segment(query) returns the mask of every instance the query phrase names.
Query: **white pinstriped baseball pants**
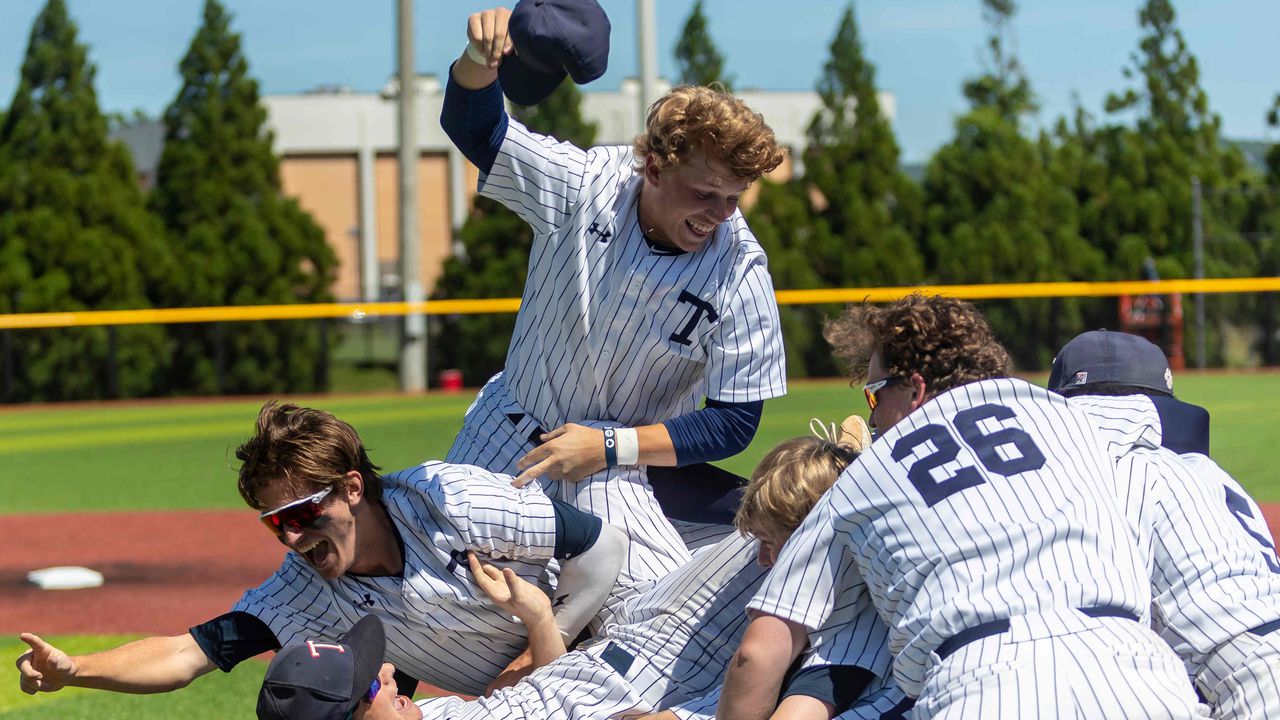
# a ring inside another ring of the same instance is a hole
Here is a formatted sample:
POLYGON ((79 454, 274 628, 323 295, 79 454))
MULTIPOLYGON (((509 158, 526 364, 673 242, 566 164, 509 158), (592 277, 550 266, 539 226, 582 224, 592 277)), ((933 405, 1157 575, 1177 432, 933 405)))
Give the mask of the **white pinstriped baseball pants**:
POLYGON ((1065 609, 1057 624, 1053 614, 1011 618, 1011 630, 967 643, 943 660, 937 661, 928 675, 912 716, 918 720, 1012 720, 1016 718, 1113 720, 1178 720, 1209 717, 1206 707, 1198 703, 1181 661, 1154 632, 1134 621, 1121 618, 1093 618, 1065 609), (1045 632, 1056 625, 1064 630, 1045 632))
POLYGON ((1280 630, 1261 636, 1246 632, 1216 649, 1205 663, 1199 679, 1201 688, 1211 705, 1213 718, 1223 720, 1258 720, 1280 718, 1280 630))

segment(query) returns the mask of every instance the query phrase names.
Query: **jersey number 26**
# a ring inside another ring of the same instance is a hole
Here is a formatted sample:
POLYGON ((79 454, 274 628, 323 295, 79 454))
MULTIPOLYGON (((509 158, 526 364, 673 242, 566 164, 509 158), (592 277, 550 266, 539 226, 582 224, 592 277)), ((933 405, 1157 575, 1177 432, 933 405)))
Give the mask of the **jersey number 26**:
MULTIPOLYGON (((986 471, 1004 476, 1008 476, 1037 469, 1044 465, 1045 457, 1028 433, 1016 427, 1007 427, 991 432, 984 432, 980 425, 983 420, 1008 420, 1016 415, 1010 407, 994 404, 985 404, 956 413, 953 423, 962 441, 971 448, 986 471), (1018 455, 1004 458, 996 449, 1008 445, 1012 446, 1018 455)), ((893 446, 892 457, 898 463, 913 455, 916 448, 931 441, 934 451, 918 459, 908 470, 908 478, 930 508, 953 494, 987 482, 974 466, 962 466, 946 479, 936 480, 931 471, 956 460, 961 448, 947 425, 929 424, 916 429, 900 438, 893 446)))

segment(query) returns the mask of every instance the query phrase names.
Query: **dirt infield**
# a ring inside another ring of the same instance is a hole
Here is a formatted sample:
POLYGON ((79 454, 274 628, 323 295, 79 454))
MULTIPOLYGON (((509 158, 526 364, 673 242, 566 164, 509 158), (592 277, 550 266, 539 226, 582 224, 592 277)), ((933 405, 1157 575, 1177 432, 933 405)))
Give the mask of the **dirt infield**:
POLYGON ((0 632, 8 634, 25 631, 49 634, 131 633, 178 634, 190 626, 227 611, 247 588, 257 585, 278 567, 284 551, 247 510, 211 511, 51 514, 0 516, 0 632), (104 587, 79 590, 43 591, 25 582, 29 570, 56 565, 81 565, 104 573, 104 587))
MULTIPOLYGON (((168 512, 94 513, 0 516, 0 633, 83 634, 119 633, 178 634, 190 626, 227 611, 247 588, 257 585, 278 567, 284 549, 259 526, 252 512, 245 510, 168 512), (42 591, 25 582, 29 570, 56 565, 82 565, 104 573, 105 586, 86 590, 42 591)), ((1280 528, 1280 504, 1263 505, 1269 528, 1280 528)))

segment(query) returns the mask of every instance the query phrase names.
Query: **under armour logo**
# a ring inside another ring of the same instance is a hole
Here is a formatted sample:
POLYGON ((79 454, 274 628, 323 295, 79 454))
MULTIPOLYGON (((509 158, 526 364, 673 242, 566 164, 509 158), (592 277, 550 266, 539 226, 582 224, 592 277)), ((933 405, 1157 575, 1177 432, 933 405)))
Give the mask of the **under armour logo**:
POLYGON ((593 221, 587 230, 588 234, 599 236, 598 241, 602 243, 607 243, 612 236, 612 230, 608 228, 601 228, 598 223, 594 222, 593 221))
POLYGON ((453 550, 450 554, 450 560, 446 568, 447 572, 452 573, 461 565, 466 566, 466 552, 462 550, 453 550))
POLYGON ((356 604, 360 607, 367 608, 371 608, 375 605, 375 601, 372 595, 368 593, 364 593, 364 599, 360 602, 356 604))
POLYGON ((705 314, 711 322, 717 322, 718 314, 712 305, 686 290, 682 290, 678 298, 678 302, 692 304, 695 309, 694 314, 680 331, 670 336, 670 340, 682 345, 688 346, 692 344, 690 336, 705 314))

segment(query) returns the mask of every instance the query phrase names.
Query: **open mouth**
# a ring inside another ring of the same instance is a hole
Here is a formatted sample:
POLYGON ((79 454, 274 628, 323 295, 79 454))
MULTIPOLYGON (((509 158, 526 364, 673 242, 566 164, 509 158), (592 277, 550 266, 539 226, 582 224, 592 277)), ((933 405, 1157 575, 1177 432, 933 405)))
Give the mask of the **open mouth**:
POLYGON ((308 545, 298 546, 295 550, 301 555, 314 567, 318 568, 324 561, 328 557, 330 546, 328 542, 324 540, 318 540, 308 545))
POLYGON ((694 234, 700 237, 704 237, 708 235, 714 230, 715 226, 714 224, 705 224, 687 219, 685 222, 686 226, 692 230, 694 234))

